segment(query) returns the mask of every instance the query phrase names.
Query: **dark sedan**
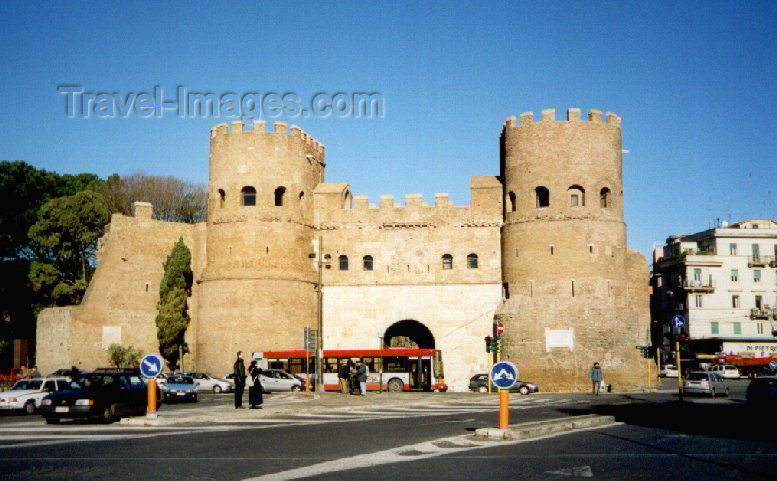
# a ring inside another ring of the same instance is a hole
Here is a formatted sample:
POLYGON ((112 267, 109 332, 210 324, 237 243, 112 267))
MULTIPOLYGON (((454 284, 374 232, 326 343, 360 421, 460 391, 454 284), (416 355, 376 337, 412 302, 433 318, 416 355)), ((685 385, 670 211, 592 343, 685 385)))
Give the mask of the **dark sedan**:
MULTIPOLYGON (((484 374, 477 374, 471 377, 469 384, 469 388, 471 391, 486 392, 488 391, 488 375, 483 373, 484 374)), ((535 384, 519 380, 510 388, 510 392, 517 392, 523 395, 527 395, 533 393, 539 392, 538 386, 535 384)), ((497 391, 498 387, 491 382, 491 387, 492 391, 497 391)))
POLYGON ((62 419, 90 419, 109 423, 122 417, 145 414, 147 403, 146 385, 139 375, 120 372, 96 372, 83 374, 71 382, 69 389, 46 396, 41 403, 40 411, 48 424, 56 424, 62 419))
POLYGON ((777 376, 762 376, 752 380, 748 386, 746 393, 746 398, 749 403, 753 405, 760 405, 772 407, 777 406, 777 376))

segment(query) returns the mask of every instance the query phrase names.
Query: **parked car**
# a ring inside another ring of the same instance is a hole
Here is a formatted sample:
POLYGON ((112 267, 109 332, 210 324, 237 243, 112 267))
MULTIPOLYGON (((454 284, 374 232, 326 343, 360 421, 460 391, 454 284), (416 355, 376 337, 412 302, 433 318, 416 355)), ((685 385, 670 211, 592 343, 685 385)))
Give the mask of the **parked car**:
MULTIPOLYGON (((480 373, 470 377, 469 388, 471 391, 488 392, 488 374, 480 373)), ((535 393, 539 391, 538 386, 535 384, 519 380, 510 388, 510 392, 517 392, 523 395, 527 395, 531 393, 535 393)), ((491 382, 492 391, 497 391, 499 388, 491 382)))
MULTIPOLYGON (((72 378, 72 368, 65 368, 63 369, 59 369, 49 374, 48 377, 55 377, 72 378)), ((80 375, 80 371, 76 373, 80 375)))
MULTIPOLYGON (((122 417, 145 414, 147 405, 147 386, 139 375, 116 372, 94 372, 83 374, 71 382, 66 390, 48 394, 41 403, 40 411, 47 423, 56 424, 62 419, 91 419, 109 423, 122 417)), ((161 404, 160 393, 157 392, 157 408, 161 404)))
POLYGON ((719 374, 722 378, 727 379, 740 379, 740 374, 739 369, 733 365, 714 365, 709 368, 709 372, 713 372, 719 374))
POLYGON ((282 370, 276 369, 263 370, 263 373, 260 377, 260 381, 264 392, 300 391, 304 388, 304 382, 296 377, 282 370))
POLYGON ((671 364, 667 364, 662 366, 660 372, 660 377, 673 378, 678 378, 678 371, 676 366, 671 364))
POLYGON ((197 391, 211 391, 215 393, 229 392, 234 390, 234 383, 226 380, 212 377, 209 373, 203 372, 185 372, 184 375, 192 377, 196 384, 197 391))
POLYGON ((717 373, 704 371, 693 371, 686 376, 683 382, 683 392, 690 394, 707 394, 713 397, 722 394, 729 395, 729 388, 721 376, 717 373))
POLYGON ((0 410, 16 410, 25 412, 27 414, 34 414, 40 405, 43 398, 50 393, 60 391, 69 387, 69 380, 65 378, 49 378, 27 379, 20 380, 15 383, 11 390, 0 393, 0 410))
POLYGON ((746 393, 746 398, 749 403, 755 405, 766 405, 777 406, 777 376, 763 376, 753 379, 749 384, 746 393))
POLYGON ((197 393, 196 384, 193 378, 189 376, 174 374, 169 374, 166 378, 164 383, 158 384, 161 392, 164 402, 179 401, 186 401, 197 402, 197 393))

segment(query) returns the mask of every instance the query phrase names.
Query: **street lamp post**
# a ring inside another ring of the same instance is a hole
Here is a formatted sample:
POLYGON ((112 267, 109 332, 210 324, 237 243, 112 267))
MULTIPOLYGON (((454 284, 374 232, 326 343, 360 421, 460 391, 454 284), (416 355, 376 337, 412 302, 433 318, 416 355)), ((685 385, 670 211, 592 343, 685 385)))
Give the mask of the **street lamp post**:
POLYGON ((323 388, 322 358, 323 350, 323 334, 322 330, 323 322, 322 310, 323 304, 322 273, 323 267, 330 264, 323 259, 322 248, 322 237, 319 235, 318 244, 318 251, 315 255, 317 260, 317 271, 318 276, 316 285, 317 301, 317 319, 316 354, 315 362, 316 374, 316 380, 315 384, 317 392, 322 392, 323 388))

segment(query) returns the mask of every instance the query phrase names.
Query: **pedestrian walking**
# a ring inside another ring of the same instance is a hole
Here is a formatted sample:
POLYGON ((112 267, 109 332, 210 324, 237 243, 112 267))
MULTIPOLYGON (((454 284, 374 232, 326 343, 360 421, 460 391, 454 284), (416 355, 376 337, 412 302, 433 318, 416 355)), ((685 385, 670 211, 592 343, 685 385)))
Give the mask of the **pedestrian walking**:
POLYGON ((349 386, 348 387, 348 382, 350 374, 350 370, 348 364, 349 363, 344 363, 340 368, 338 372, 338 376, 341 393, 347 394, 349 386))
POLYGON ((366 395, 366 387, 367 377, 369 373, 368 367, 365 362, 360 362, 358 369, 358 380, 360 388, 360 393, 362 396, 366 395))
POLYGON ((249 403, 251 409, 260 409, 263 402, 261 378, 263 371, 258 365, 256 360, 252 360, 249 366, 248 373, 252 380, 252 384, 249 388, 249 403))
POLYGON ((242 401, 245 386, 246 374, 245 365, 242 356, 242 351, 237 351, 237 358, 233 366, 233 370, 235 386, 235 400, 234 398, 235 409, 243 408, 242 401))
POLYGON ((589 373, 589 377, 592 382, 592 395, 599 395, 600 390, 600 386, 603 379, 603 374, 599 363, 595 362, 589 373))

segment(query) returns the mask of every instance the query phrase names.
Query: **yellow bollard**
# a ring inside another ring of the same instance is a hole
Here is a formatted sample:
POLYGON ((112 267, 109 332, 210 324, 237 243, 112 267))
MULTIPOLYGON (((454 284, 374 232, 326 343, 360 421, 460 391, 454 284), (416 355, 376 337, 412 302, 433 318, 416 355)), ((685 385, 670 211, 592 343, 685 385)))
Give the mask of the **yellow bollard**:
POLYGON ((509 424, 509 390, 499 389, 499 429, 506 429, 509 424))
POLYGON ((147 415, 149 418, 153 418, 157 417, 157 392, 156 383, 155 379, 149 379, 147 385, 147 415))
POLYGON ((680 345, 679 342, 676 342, 676 360, 678 375, 678 391, 679 399, 682 400, 683 398, 682 370, 681 363, 680 345))
POLYGON ((649 391, 651 388, 651 368, 650 366, 652 362, 652 360, 649 356, 647 359, 646 357, 647 367, 647 385, 649 391))

